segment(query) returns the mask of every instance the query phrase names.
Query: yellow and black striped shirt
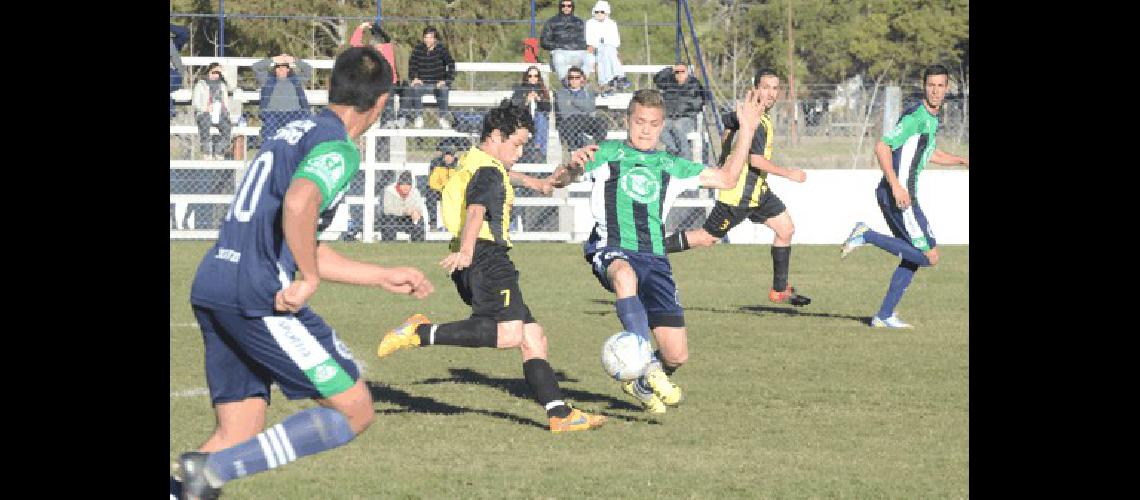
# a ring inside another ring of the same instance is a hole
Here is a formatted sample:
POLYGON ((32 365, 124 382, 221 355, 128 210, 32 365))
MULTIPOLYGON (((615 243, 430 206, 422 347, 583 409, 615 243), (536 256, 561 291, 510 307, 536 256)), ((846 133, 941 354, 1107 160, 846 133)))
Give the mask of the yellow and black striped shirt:
POLYGON ((508 173, 502 163, 492 156, 474 146, 461 156, 453 173, 442 190, 441 211, 444 224, 452 236, 450 247, 452 251, 458 251, 460 243, 459 239, 466 221, 468 205, 476 204, 484 206, 486 210, 478 238, 490 241, 508 248, 512 246, 509 236, 510 213, 514 198, 514 190, 510 183, 508 173))
MULTIPOLYGON (((730 206, 743 207, 757 207, 761 196, 769 190, 766 180, 767 172, 761 171, 751 166, 750 159, 748 159, 735 188, 730 190, 720 190, 717 200, 730 206)), ((749 153, 761 155, 766 159, 771 160, 773 138, 771 118, 768 114, 764 114, 754 135, 749 153)), ((739 130, 739 124, 734 112, 724 119, 726 129, 739 130)))

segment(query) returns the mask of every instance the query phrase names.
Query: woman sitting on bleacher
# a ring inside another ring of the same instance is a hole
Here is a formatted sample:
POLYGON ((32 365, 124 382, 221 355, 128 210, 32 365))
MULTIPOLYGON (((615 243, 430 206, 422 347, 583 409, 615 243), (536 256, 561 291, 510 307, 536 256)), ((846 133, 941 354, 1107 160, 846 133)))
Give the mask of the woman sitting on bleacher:
POLYGON ((513 87, 512 102, 528 110, 535 124, 535 133, 524 147, 524 152, 519 161, 525 163, 545 163, 546 142, 548 135, 548 114, 551 109, 551 98, 541 77, 540 69, 536 66, 530 66, 524 73, 522 82, 513 87))
POLYGON ((223 68, 218 62, 209 63, 206 78, 198 80, 194 88, 191 101, 198 129, 204 160, 223 160, 230 149, 231 119, 230 108, 230 97, 234 89, 233 85, 227 82, 222 74, 223 68), (211 135, 211 126, 217 126, 219 136, 211 135))

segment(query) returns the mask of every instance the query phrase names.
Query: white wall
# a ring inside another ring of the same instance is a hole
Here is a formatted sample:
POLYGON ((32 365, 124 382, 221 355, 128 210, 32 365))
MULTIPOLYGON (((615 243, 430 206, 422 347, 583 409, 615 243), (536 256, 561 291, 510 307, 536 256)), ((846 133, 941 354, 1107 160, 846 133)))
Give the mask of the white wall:
MULTIPOLYGON (((796 227, 793 243, 812 244, 841 244, 856 221, 863 221, 876 231, 890 234, 875 198, 874 190, 883 175, 877 170, 807 170, 807 180, 801 184, 770 174, 768 180, 772 189, 785 203, 796 227)), ((920 204, 939 244, 969 244, 969 172, 965 170, 927 170, 920 174, 918 190, 920 204)), ((754 224, 747 220, 728 233, 729 241, 735 243, 772 243, 773 231, 761 224, 754 224)))
MULTIPOLYGON (((881 172, 877 170, 814 170, 807 170, 807 181, 801 184, 771 174, 768 178, 771 188, 784 202, 792 216, 796 229, 793 244, 841 244, 856 221, 866 222, 872 229, 889 234, 889 230, 876 203, 874 190, 881 178, 881 172)), ((920 204, 930 223, 939 244, 969 244, 969 172, 965 170, 927 170, 920 175, 919 186, 920 204)), ((745 220, 727 234, 731 243, 771 244, 774 233, 765 226, 745 220)), ((570 199, 575 209, 574 239, 581 240, 587 236, 593 224, 586 198, 570 199)), ((702 200, 711 207, 712 200, 702 200)), ((691 202, 697 200, 677 200, 691 202)))

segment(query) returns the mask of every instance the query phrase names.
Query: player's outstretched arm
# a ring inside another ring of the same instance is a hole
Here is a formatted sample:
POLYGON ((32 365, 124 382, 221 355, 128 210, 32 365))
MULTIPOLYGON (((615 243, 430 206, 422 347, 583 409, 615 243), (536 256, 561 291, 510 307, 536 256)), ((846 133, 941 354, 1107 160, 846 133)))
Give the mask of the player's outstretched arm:
POLYGON ((511 170, 508 174, 512 185, 518 187, 524 187, 538 191, 545 195, 550 195, 554 187, 551 178, 542 179, 511 170))
POLYGON ((450 274, 457 270, 462 270, 472 263, 475 244, 482 225, 486 211, 486 207, 478 204, 470 204, 467 208, 467 213, 460 235, 460 244, 459 251, 451 253, 439 263, 450 274))
POLYGON ((938 164, 952 166, 962 165, 969 169, 969 161, 967 157, 963 157, 951 154, 938 149, 935 149, 929 161, 938 164))
POLYGON ((723 189, 733 189, 736 185, 742 170, 748 160, 752 139, 759 124, 762 112, 762 108, 756 99, 754 90, 749 90, 744 99, 737 103, 735 112, 740 124, 738 135, 732 152, 720 168, 706 168, 700 175, 700 182, 703 187, 723 189))
POLYGON ((275 308, 280 311, 297 312, 317 290, 320 280, 316 238, 318 213, 322 199, 320 189, 311 180, 301 178, 293 180, 284 197, 282 211, 282 223, 284 237, 301 273, 301 279, 293 281, 287 288, 278 292, 275 297, 275 308))
POLYGON ((754 154, 750 154, 750 163, 752 167, 767 172, 801 183, 806 180, 806 172, 800 169, 790 167, 786 168, 779 166, 767 159, 762 155, 754 154))
POLYGON ((560 165, 554 170, 549 178, 554 188, 563 188, 575 182, 584 172, 586 163, 592 161, 597 150, 599 149, 599 145, 587 145, 573 152, 571 156, 571 162, 566 165, 560 165))
POLYGON ((434 287, 419 269, 408 267, 398 267, 388 268, 347 258, 327 245, 319 245, 317 252, 319 261, 321 278, 330 281, 363 286, 377 286, 394 293, 412 295, 418 298, 425 298, 433 292, 434 287))

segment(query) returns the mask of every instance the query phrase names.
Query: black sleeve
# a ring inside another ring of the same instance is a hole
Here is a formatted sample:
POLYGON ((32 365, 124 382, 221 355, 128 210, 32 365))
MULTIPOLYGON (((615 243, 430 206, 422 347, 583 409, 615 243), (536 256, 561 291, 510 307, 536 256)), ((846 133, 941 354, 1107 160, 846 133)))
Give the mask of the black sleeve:
POLYGON ((652 79, 654 83, 658 88, 663 90, 663 87, 668 84, 668 80, 672 75, 673 67, 666 67, 661 70, 655 74, 652 79))
POLYGON ((540 37, 540 47, 546 50, 550 51, 555 49, 551 35, 552 22, 553 18, 547 20, 543 26, 540 37))
POLYGON ((441 44, 440 49, 442 49, 440 54, 445 64, 445 80, 450 85, 454 79, 456 71, 455 64, 456 64, 449 52, 446 46, 441 44))
POLYGON ((473 177, 467 186, 466 197, 468 205, 482 205, 489 210, 503 198, 503 177, 501 172, 497 169, 493 167, 483 167, 478 169, 473 177))

